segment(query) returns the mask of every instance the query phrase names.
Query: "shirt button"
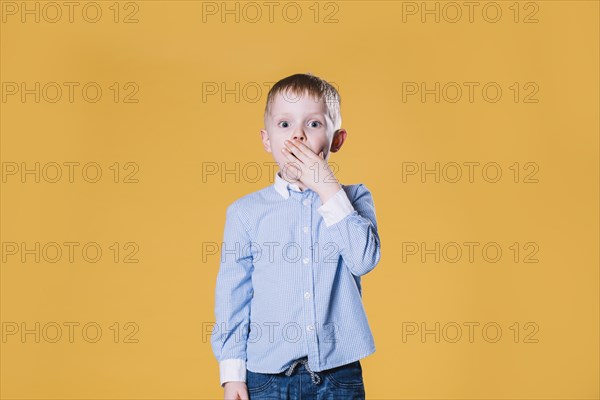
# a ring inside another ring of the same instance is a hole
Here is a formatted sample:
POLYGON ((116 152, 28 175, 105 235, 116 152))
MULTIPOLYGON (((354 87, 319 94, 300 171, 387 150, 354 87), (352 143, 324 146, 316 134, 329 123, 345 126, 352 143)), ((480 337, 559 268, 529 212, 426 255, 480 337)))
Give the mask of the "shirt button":
POLYGON ((309 292, 305 292, 304 295, 305 298, 308 299, 310 298, 310 294, 309 292))
POLYGON ((306 225, 303 229, 304 233, 308 233, 309 231, 309 227, 307 226, 306 225))
POLYGON ((307 328, 308 332, 309 331, 315 330, 314 329, 313 325, 308 325, 307 328))
POLYGON ((303 199, 303 203, 305 206, 309 206, 311 202, 309 199, 305 199, 304 201, 303 199))
POLYGON ((303 261, 304 264, 308 264, 309 263, 309 259, 308 258, 304 258, 303 261))

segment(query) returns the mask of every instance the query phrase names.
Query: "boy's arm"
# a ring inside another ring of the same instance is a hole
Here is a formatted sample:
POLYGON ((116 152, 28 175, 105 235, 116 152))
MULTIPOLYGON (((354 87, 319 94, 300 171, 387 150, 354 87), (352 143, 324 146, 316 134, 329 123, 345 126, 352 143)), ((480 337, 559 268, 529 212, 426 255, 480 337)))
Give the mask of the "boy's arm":
POLYGON ((351 203, 346 194, 344 188, 340 190, 316 210, 322 215, 329 232, 338 246, 343 259, 353 275, 360 276, 370 272, 378 263, 381 257, 380 240, 378 233, 374 204, 371 193, 365 185, 359 184, 357 190, 354 201, 351 203))
POLYGON ((236 208, 233 203, 227 208, 224 235, 221 251, 220 268, 217 276, 215 292, 215 313, 216 321, 211 338, 211 344, 213 352, 219 363, 221 387, 227 381, 246 381, 246 347, 248 335, 248 326, 250 318, 250 304, 253 294, 251 275, 253 267, 250 238, 237 212, 236 208))

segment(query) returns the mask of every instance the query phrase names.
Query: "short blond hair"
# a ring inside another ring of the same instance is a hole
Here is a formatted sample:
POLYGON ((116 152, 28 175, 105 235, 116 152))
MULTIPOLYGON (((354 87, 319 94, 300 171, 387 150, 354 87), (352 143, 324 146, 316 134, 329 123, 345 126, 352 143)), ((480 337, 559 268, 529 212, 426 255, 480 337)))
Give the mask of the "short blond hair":
POLYGON ((307 74, 295 74, 282 79, 273 85, 268 94, 267 99, 264 116, 265 124, 270 113, 272 103, 277 95, 281 93, 285 96, 291 94, 297 97, 290 97, 290 99, 295 99, 307 93, 314 98, 318 99, 322 99, 325 104, 327 114, 333 123, 333 132, 341 128, 341 114, 340 110, 341 100, 339 93, 333 86, 326 81, 309 73, 307 74))

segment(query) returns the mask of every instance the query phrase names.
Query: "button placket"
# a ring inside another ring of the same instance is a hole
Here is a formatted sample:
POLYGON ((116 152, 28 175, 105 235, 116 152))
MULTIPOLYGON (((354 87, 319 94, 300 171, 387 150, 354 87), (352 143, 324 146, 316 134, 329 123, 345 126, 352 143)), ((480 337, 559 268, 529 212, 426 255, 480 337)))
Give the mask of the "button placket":
MULTIPOLYGON (((310 226, 311 214, 312 209, 311 206, 312 202, 310 198, 311 194, 309 191, 308 195, 309 197, 304 199, 302 202, 303 205, 308 208, 305 213, 303 209, 303 215, 307 216, 302 218, 306 222, 303 228, 303 232, 307 233, 310 231, 309 226, 310 226)), ((304 265, 308 265, 311 261, 313 255, 312 252, 312 241, 309 235, 307 240, 305 236, 302 241, 303 243, 302 249, 303 247, 304 254, 309 254, 311 257, 304 257, 302 261, 304 265)))
POLYGON ((306 341, 310 356, 310 358, 318 358, 318 351, 316 339, 314 335, 315 331, 316 317, 313 301, 311 301, 313 290, 313 273, 312 264, 314 260, 312 237, 311 232, 313 193, 310 192, 306 194, 308 197, 302 200, 302 214, 303 230, 304 234, 300 236, 304 256, 302 260, 304 281, 304 290, 302 294, 304 298, 304 314, 307 334, 306 341))

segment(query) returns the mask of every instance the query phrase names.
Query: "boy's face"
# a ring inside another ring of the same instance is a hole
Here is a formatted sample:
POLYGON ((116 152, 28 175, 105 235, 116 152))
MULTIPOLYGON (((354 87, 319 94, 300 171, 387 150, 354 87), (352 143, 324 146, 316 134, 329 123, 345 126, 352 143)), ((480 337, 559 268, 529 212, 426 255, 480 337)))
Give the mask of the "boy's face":
POLYGON ((265 128, 261 130, 262 141, 266 151, 271 152, 280 169, 284 170, 284 165, 288 162, 281 149, 285 147, 285 140, 298 139, 318 155, 322 150, 323 156, 327 161, 330 151, 335 152, 340 149, 347 133, 343 129, 333 132, 333 121, 327 116, 325 104, 322 99, 317 100, 306 93, 300 97, 289 92, 285 95, 279 93, 273 100, 270 111, 266 118, 265 128))

